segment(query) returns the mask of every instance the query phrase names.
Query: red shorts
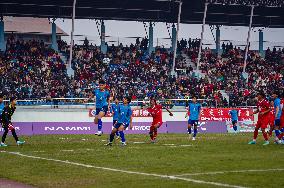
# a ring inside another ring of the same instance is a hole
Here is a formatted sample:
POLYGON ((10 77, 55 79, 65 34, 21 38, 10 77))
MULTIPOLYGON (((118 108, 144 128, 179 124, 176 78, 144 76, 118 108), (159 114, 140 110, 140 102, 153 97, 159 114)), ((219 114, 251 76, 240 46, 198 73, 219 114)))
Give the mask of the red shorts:
POLYGON ((282 115, 280 119, 280 128, 284 128, 284 115, 282 115))
POLYGON ((151 126, 157 125, 157 123, 159 128, 163 123, 164 122, 153 122, 151 126))
POLYGON ((274 126, 275 118, 274 117, 270 117, 269 120, 269 124, 270 126, 274 126))
POLYGON ((264 118, 258 119, 256 126, 256 128, 266 129, 267 128, 269 123, 271 122, 270 118, 266 117, 264 118))

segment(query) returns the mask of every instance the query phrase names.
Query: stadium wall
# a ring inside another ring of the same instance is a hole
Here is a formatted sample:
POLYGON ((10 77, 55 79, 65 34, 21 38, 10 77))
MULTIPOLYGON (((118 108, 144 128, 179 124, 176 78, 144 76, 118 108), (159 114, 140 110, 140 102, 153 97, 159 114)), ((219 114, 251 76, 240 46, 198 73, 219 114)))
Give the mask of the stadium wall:
MULTIPOLYGON (((94 134, 97 130, 97 126, 94 125, 93 121, 94 117, 90 117, 89 111, 86 109, 25 109, 18 109, 13 117, 12 121, 19 135, 32 135, 55 134, 94 134)), ((163 112, 163 125, 159 129, 160 133, 187 133, 187 120, 185 117, 185 111, 178 111, 180 112, 175 112, 172 118, 167 112, 163 112)), ((215 120, 203 120, 199 122, 198 129, 200 133, 222 133, 233 132, 231 122, 225 120, 219 121, 215 120)), ((133 117, 133 130, 126 129, 126 134, 148 134, 152 119, 151 117, 133 117)), ((254 128, 254 122, 251 121, 247 122, 240 122, 238 132, 251 132, 254 128)), ((105 117, 103 120, 103 132, 108 134, 112 128, 112 117, 105 117)), ((0 129, 1 133, 4 129, 0 129)))

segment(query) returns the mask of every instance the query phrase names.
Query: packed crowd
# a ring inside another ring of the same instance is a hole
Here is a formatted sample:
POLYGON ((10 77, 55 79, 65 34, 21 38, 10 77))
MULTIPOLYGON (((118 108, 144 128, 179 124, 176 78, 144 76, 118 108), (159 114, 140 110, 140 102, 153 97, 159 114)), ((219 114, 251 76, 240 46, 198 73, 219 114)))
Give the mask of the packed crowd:
POLYGON ((202 54, 201 64, 200 69, 207 74, 213 83, 219 88, 226 91, 229 96, 230 106, 236 106, 255 105, 254 97, 257 92, 262 91, 268 95, 275 90, 277 90, 281 93, 284 88, 284 83, 283 79, 284 71, 284 49, 278 49, 274 48, 272 51, 268 48, 264 59, 257 52, 249 51, 246 69, 247 74, 242 74, 244 65, 244 50, 234 48, 230 45, 227 45, 223 52, 222 56, 217 57, 211 50, 204 50, 202 54))
MULTIPOLYGON (((178 42, 179 48, 175 68, 187 71, 178 71, 176 76, 171 74, 173 63, 172 59, 173 55, 166 49, 157 47, 154 53, 150 54, 146 50, 148 40, 144 39, 128 46, 109 46, 106 54, 101 53, 100 48, 92 45, 75 46, 73 55, 72 68, 75 72, 74 77, 67 76, 66 65, 58 54, 41 41, 17 41, 10 37, 7 42, 7 51, 0 55, 0 85, 2 93, 7 96, 13 95, 20 99, 45 98, 43 99, 77 97, 82 98, 89 97, 98 80, 105 79, 112 94, 130 95, 133 100, 140 99, 154 95, 159 99, 183 99, 190 98, 194 95, 200 99, 204 99, 204 105, 215 106, 233 106, 254 105, 253 97, 256 92, 261 90, 268 93, 276 88, 283 91, 284 57, 284 50, 267 50, 265 59, 261 58, 258 53, 250 51, 246 70, 248 77, 242 75, 244 50, 234 48, 231 44, 223 45, 223 55, 217 57, 209 48, 202 51, 200 70, 207 76, 199 78, 193 72, 193 68, 187 66, 184 57, 180 55, 181 51, 189 56, 192 62, 196 61, 198 50, 199 40, 183 40, 178 42), (219 90, 225 90, 229 96, 229 103, 219 90)), ((68 48, 66 43, 59 41, 59 48, 68 54, 68 48)))
MULTIPOLYGON (((159 99, 169 99, 176 98, 183 99, 195 95, 199 98, 209 100, 205 102, 210 105, 212 100, 214 103, 223 101, 220 93, 218 93, 216 88, 205 79, 199 79, 191 75, 192 71, 193 70, 178 74, 178 76, 171 76, 172 60, 172 55, 165 48, 157 48, 155 53, 149 54, 146 52, 137 44, 126 47, 121 46, 117 47, 113 46, 109 47, 107 55, 101 54, 99 48, 95 47, 87 49, 77 46, 75 49, 73 65, 75 72, 75 80, 77 83, 78 92, 74 93, 78 97, 83 97, 93 88, 95 83, 92 81, 102 78, 106 80, 112 92, 131 96, 133 100, 140 99, 154 95, 159 99)), ((176 66, 179 67, 183 62, 183 57, 178 55, 176 66)))
POLYGON ((70 91, 70 87, 69 84, 70 80, 66 74, 66 65, 60 58, 60 56, 41 41, 17 41, 12 37, 7 40, 7 47, 6 52, 0 55, 0 86, 2 94, 8 96, 14 96, 20 99, 39 98, 52 98, 56 97, 67 96, 70 91))

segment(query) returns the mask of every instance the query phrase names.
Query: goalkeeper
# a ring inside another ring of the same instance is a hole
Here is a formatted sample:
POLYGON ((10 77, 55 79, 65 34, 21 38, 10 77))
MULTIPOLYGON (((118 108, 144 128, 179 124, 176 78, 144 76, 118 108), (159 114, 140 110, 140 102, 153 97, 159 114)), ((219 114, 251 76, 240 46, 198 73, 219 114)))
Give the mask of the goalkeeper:
POLYGON ((5 144, 5 140, 7 135, 10 129, 10 132, 11 130, 13 136, 16 141, 17 145, 21 145, 25 143, 24 141, 19 141, 19 140, 15 131, 15 129, 11 122, 12 115, 13 115, 16 109, 16 102, 17 104, 16 98, 12 97, 10 100, 10 104, 7 106, 5 106, 0 117, 2 126, 4 128, 4 132, 2 138, 2 143, 1 141, 0 146, 4 147, 8 145, 5 144))

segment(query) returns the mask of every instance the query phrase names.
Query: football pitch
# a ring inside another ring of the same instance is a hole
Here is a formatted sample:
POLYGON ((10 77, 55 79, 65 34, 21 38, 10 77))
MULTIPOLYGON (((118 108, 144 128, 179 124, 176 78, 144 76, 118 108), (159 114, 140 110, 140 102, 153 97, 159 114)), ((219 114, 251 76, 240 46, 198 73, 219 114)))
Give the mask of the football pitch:
POLYGON ((170 187, 259 187, 284 187, 283 175, 284 171, 284 145, 276 145, 272 143, 267 146, 262 146, 263 140, 261 133, 256 145, 247 145, 253 134, 199 134, 196 141, 189 140, 187 134, 158 134, 158 142, 150 145, 148 135, 126 135, 128 145, 122 148, 118 141, 111 147, 104 146, 109 135, 104 135, 100 137, 93 135, 57 135, 24 137, 26 145, 20 147, 15 145, 12 137, 7 138, 7 143, 11 146, 4 148, 0 147, 0 178, 12 180, 37 187, 75 187, 115 187, 170 187))

